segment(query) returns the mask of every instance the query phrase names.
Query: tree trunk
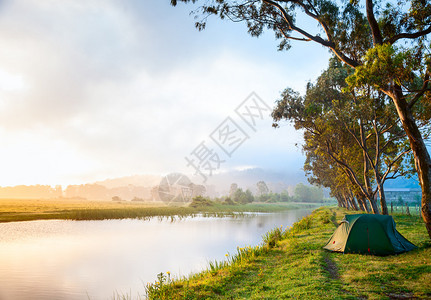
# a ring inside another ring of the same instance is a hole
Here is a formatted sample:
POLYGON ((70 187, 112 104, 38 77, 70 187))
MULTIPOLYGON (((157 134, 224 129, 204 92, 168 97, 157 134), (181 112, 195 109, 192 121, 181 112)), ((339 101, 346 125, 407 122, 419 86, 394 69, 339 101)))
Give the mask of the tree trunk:
POLYGON ((404 129, 409 139, 410 145, 414 156, 416 169, 417 170, 419 182, 422 190, 421 211, 422 217, 425 223, 428 233, 431 239, 431 159, 420 131, 414 119, 410 108, 399 87, 395 86, 392 91, 387 93, 393 100, 404 129))
POLYGON ((338 203, 338 206, 341 207, 345 207, 343 202, 339 194, 338 196, 337 194, 336 199, 338 203))
POLYGON ((360 210, 365 212, 366 210, 366 209, 363 203, 358 199, 358 202, 360 210))
POLYGON ((370 213, 370 210, 368 206, 367 207, 367 203, 365 199, 366 198, 360 197, 358 199, 358 203, 359 201, 361 205, 367 213, 370 213))
POLYGON ((406 202, 405 206, 406 204, 406 214, 410 216, 410 213, 408 203, 406 202))
POLYGON ((345 208, 349 210, 350 210, 351 206, 349 201, 348 199, 344 194, 343 196, 344 201, 345 205, 345 208))
POLYGON ((361 198, 355 197, 355 196, 350 190, 350 193, 351 197, 357 200, 358 206, 357 204, 358 208, 362 211, 365 211, 366 210, 366 206, 364 204, 362 200, 361 202, 361 198))
POLYGON ((370 164, 367 155, 367 146, 366 139, 364 131, 364 126, 362 122, 362 118, 358 121, 360 122, 360 127, 359 125, 360 131, 360 138, 363 149, 362 153, 363 159, 363 173, 365 188, 367 194, 370 195, 372 194, 372 187, 370 179, 368 173, 369 175, 369 168, 370 164))
POLYGON ((373 214, 380 214, 376 201, 377 200, 373 197, 369 195, 367 195, 367 199, 368 199, 371 206, 371 211, 372 209, 373 214))
POLYGON ((357 211, 359 210, 357 203, 354 197, 349 197, 350 200, 352 204, 353 209, 357 211))
MULTIPOLYGON (((384 215, 388 215, 388 210, 385 196, 384 189, 383 185, 380 180, 376 180, 378 181, 377 183, 379 194, 381 206, 383 216, 384 215)), ((377 176, 376 179, 378 179, 377 176)))

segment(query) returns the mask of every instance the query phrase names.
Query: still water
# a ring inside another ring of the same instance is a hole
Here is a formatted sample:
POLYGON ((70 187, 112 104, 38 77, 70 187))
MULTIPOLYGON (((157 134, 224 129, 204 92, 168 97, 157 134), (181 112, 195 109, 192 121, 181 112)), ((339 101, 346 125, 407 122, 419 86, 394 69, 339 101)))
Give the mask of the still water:
POLYGON ((0 223, 0 300, 43 299, 112 299, 114 294, 129 295, 134 299, 145 294, 144 286, 148 282, 155 282, 157 273, 169 271, 174 277, 183 276, 205 269, 210 261, 223 260, 226 253, 235 253, 237 247, 254 246, 261 243, 263 234, 277 226, 290 226, 294 222, 312 211, 310 210, 294 210, 281 213, 263 213, 232 217, 190 217, 172 222, 170 219, 153 218, 149 220, 132 219, 97 221, 74 221, 52 220, 5 223, 0 223))

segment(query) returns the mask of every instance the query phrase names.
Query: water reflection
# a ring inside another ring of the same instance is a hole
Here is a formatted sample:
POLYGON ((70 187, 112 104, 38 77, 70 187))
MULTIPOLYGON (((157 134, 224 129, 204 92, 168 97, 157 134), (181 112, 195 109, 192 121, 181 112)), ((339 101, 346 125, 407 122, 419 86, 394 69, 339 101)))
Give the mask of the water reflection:
POLYGON ((198 216, 183 218, 153 218, 144 221, 135 219, 96 221, 60 221, 56 220, 6 223, 0 223, 0 300, 19 299, 107 299, 112 298, 114 291, 135 296, 144 293, 144 283, 155 281, 157 273, 169 271, 175 276, 183 276, 206 268, 209 261, 224 259, 227 252, 234 253, 237 246, 258 245, 261 241, 262 235, 276 226, 288 226, 311 211, 309 210, 296 210, 283 213, 259 214, 242 214, 220 218, 198 216))

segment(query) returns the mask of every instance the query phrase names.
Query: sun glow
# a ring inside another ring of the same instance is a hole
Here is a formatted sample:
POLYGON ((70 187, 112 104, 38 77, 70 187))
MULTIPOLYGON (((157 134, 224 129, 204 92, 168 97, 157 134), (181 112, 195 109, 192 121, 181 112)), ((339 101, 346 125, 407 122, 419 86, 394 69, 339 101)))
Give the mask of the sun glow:
POLYGON ((0 69, 0 91, 21 91, 27 89, 28 87, 22 75, 12 74, 4 70, 0 69))

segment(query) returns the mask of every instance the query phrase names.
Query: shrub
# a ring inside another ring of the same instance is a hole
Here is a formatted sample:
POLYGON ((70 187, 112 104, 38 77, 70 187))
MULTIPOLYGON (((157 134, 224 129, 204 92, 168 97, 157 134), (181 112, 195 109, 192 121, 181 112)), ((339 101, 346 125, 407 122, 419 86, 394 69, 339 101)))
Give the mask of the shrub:
POLYGON ((277 242, 285 238, 286 236, 286 231, 283 231, 282 226, 278 227, 277 227, 272 230, 268 231, 262 238, 263 238, 264 245, 271 249, 272 248, 276 246, 277 242))
POLYGON ((236 203, 229 197, 227 197, 222 204, 225 205, 235 205, 236 203))
POLYGON ((292 231, 295 232, 299 232, 303 230, 310 229, 311 227, 312 220, 310 216, 305 216, 299 221, 295 223, 294 223, 292 231))
POLYGON ((319 220, 322 221, 323 224, 327 224, 330 223, 333 216, 330 211, 329 211, 326 210, 322 212, 319 217, 319 220))
POLYGON ((189 206, 194 208, 203 207, 214 206, 214 202, 213 202, 207 198, 200 196, 195 196, 189 206))

